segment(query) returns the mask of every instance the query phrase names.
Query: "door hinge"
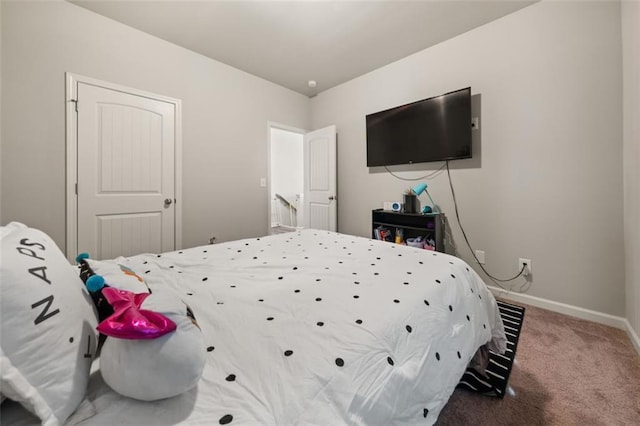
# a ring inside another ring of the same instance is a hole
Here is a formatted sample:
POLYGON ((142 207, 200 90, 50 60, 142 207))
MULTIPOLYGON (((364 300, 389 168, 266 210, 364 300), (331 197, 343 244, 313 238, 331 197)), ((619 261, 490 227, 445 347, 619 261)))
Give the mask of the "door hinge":
POLYGON ((78 185, 79 184, 75 183, 75 193, 77 196, 78 192, 78 185))
POLYGON ((70 102, 73 102, 75 107, 75 111, 77 114, 78 110, 78 100, 76 99, 71 99, 70 102))

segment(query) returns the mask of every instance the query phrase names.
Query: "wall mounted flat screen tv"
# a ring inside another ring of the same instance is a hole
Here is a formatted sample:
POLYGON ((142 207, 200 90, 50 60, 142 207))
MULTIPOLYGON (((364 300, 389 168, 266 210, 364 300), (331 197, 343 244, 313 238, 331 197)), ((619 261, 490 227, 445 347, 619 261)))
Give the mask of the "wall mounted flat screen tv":
POLYGON ((367 167, 408 164, 468 158, 472 157, 471 112, 471 87, 374 113, 366 116, 367 154, 367 167))

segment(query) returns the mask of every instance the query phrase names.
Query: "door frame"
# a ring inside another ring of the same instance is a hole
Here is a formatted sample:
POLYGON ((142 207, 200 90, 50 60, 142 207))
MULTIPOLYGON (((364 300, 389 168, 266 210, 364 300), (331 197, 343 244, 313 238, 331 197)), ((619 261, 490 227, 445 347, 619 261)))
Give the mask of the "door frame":
POLYGON ((272 144, 271 135, 271 130, 275 128, 276 129, 297 133, 303 136, 310 131, 307 130, 270 121, 268 121, 267 124, 267 199, 268 203, 267 220, 267 226, 268 234, 271 234, 272 203, 273 194, 271 192, 271 148, 272 144))
POLYGON ((174 140, 174 162, 175 196, 174 238, 175 250, 182 249, 182 123, 181 100, 93 78, 70 72, 65 72, 66 83, 65 94, 65 109, 66 171, 66 256, 69 261, 74 262, 77 254, 77 223, 78 199, 76 191, 77 177, 77 150, 78 146, 77 135, 77 83, 84 83, 104 88, 173 104, 175 113, 174 140))

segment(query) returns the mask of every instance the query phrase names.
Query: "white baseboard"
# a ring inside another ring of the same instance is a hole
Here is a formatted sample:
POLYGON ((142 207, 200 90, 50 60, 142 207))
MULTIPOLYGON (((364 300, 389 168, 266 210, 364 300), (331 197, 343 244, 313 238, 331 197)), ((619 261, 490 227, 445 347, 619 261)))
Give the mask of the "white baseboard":
POLYGON ((610 326, 620 329, 625 330, 637 352, 640 354, 640 338, 627 319, 625 318, 583 308, 571 305, 520 293, 509 292, 497 287, 491 286, 487 286, 495 296, 513 301, 527 304, 552 311, 610 326))
POLYGON ((631 341, 635 347, 638 353, 640 354, 640 337, 633 328, 630 323, 626 318, 625 320, 627 333, 631 341))

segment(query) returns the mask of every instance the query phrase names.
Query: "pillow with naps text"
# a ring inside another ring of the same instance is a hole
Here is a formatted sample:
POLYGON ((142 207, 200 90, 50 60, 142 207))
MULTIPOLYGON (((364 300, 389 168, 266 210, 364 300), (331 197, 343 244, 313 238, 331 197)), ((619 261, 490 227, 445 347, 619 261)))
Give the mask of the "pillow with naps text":
POLYGON ((51 238, 43 232, 15 222, 0 228, 1 255, 0 260, 1 329, 0 352, 1 389, 3 395, 20 403, 27 409, 39 417, 44 425, 61 425, 76 409, 84 397, 97 341, 96 327, 97 322, 93 304, 74 266, 70 264, 51 238))

